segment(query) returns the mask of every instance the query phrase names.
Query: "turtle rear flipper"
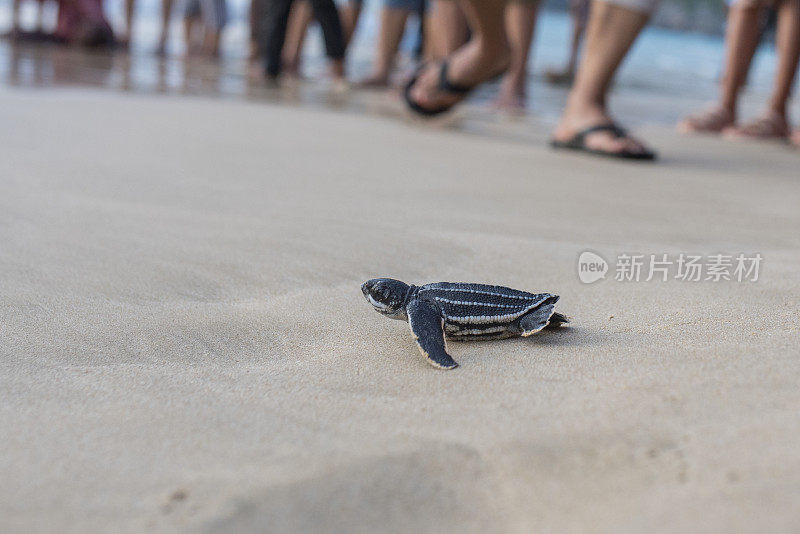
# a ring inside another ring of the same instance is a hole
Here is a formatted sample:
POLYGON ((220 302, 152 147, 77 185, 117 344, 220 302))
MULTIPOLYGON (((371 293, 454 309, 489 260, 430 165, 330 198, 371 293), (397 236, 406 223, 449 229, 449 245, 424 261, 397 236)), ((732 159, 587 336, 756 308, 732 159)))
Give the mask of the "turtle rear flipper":
POLYGON ((570 322, 568 317, 560 313, 556 312, 550 317, 549 322, 545 328, 549 329, 552 328, 557 328, 566 323, 570 322))
MULTIPOLYGON (((554 312, 555 301, 559 300, 557 298, 529 312, 521 318, 519 324, 522 331, 521 336, 526 337, 539 332, 550 324, 556 322, 560 324, 563 322, 568 322, 565 316, 554 312)), ((554 323, 552 326, 556 326, 554 323)))
POLYGON ((448 370, 459 366, 446 351, 442 319, 438 309, 433 305, 423 300, 412 300, 407 306, 407 312, 411 331, 420 351, 432 366, 442 369, 448 370))

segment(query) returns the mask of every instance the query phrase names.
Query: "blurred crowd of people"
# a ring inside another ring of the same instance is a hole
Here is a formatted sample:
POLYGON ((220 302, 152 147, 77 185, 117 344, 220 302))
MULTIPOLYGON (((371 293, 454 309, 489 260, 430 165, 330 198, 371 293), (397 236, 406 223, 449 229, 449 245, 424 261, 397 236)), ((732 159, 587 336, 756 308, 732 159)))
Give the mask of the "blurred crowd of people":
MULTIPOLYGON (((12 28, 8 35, 13 41, 52 42, 89 47, 127 48, 133 31, 136 6, 135 0, 124 0, 124 27, 115 32, 105 13, 103 0, 33 0, 37 9, 34 28, 24 28, 21 19, 23 0, 13 0, 12 28), (47 2, 52 2, 58 11, 54 28, 45 28, 44 14, 47 2)), ((221 36, 228 19, 226 0, 185 0, 181 6, 187 53, 202 53, 212 56, 218 56, 221 36)), ((173 0, 161 0, 161 29, 156 53, 162 55, 166 53, 170 22, 173 14, 173 0)))
MULTIPOLYGON (((729 7, 726 40, 726 55, 719 103, 684 120, 678 125, 681 132, 722 134, 728 138, 789 141, 800 145, 800 133, 792 135, 787 109, 800 57, 800 0, 732 0, 729 7), (763 34, 766 14, 774 12, 777 18, 776 47, 778 59, 772 94, 761 116, 740 122, 737 104, 754 54, 763 34)), ((451 26, 458 17, 452 13, 437 21, 435 10, 431 20, 441 35, 459 35, 447 43, 440 56, 423 64, 405 88, 404 95, 410 109, 421 115, 432 116, 445 112, 465 98, 472 88, 503 74, 500 90, 500 102, 513 105, 524 102, 527 61, 536 15, 536 3, 525 0, 462 0, 454 4, 452 0, 435 0, 435 4, 457 9, 465 21, 469 36, 451 26)), ((615 74, 642 30, 659 4, 659 0, 592 0, 587 17, 585 7, 577 2, 573 4, 574 31, 570 64, 565 73, 550 73, 550 79, 571 81, 571 87, 563 113, 551 139, 553 148, 585 151, 593 154, 643 160, 655 160, 655 152, 620 126, 610 114, 607 97, 615 74), (583 31, 586 26, 582 58, 577 60, 577 51, 583 31)))
MULTIPOLYGON (((416 52, 419 68, 402 85, 402 93, 410 111, 427 118, 449 111, 479 85, 501 77, 495 102, 500 108, 519 109, 525 107, 529 60, 540 0, 381 0, 380 21, 371 74, 355 83, 364 88, 384 88, 392 86, 396 59, 410 17, 419 19, 416 52)), ((800 59, 800 0, 730 0, 721 91, 717 103, 684 119, 678 126, 680 132, 720 134, 728 138, 792 141, 800 146, 800 135, 791 131, 787 109, 800 59), (754 55, 764 32, 766 16, 771 12, 777 21, 775 35, 778 62, 771 95, 759 117, 741 120, 737 105, 754 55)), ((568 44, 570 51, 566 66, 544 72, 548 82, 571 85, 567 102, 550 142, 554 148, 584 151, 599 155, 648 160, 655 159, 655 152, 618 125, 608 110, 607 98, 615 73, 660 2, 656 0, 571 0, 572 29, 568 44)), ((345 82, 347 51, 362 12, 362 0, 344 0, 338 5, 332 0, 252 0, 250 11, 250 57, 269 80, 300 75, 303 44, 307 28, 314 20, 320 25, 332 78, 345 82)), ((125 0, 124 28, 116 36, 103 11, 103 0, 37 0, 40 14, 37 29, 24 31, 19 20, 21 0, 14 0, 14 37, 49 35, 62 42, 94 46, 107 45, 126 46, 133 32, 136 0, 125 0), (56 29, 49 33, 42 31, 42 5, 48 1, 58 2, 56 29)), ((227 0, 185 0, 181 7, 187 52, 218 56, 222 33, 228 20, 227 0)), ((157 52, 165 54, 174 0, 161 0, 161 28, 157 52)))
POLYGON ((23 30, 20 20, 21 14, 22 0, 13 0, 12 19, 13 26, 9 36, 15 40, 38 41, 53 41, 67 43, 76 43, 88 46, 112 46, 115 42, 114 33, 105 16, 102 0, 33 0, 37 8, 35 29, 23 30), (52 1, 57 7, 57 18, 54 29, 45 32, 44 15, 46 4, 52 1))

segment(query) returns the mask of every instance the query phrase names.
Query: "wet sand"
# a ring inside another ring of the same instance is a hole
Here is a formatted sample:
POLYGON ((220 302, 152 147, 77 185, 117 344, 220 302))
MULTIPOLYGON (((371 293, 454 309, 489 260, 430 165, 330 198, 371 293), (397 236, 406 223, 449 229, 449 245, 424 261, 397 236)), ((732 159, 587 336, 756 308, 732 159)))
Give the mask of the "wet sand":
MULTIPOLYGON (((384 115, 382 93, 377 91, 355 91, 345 96, 331 94, 323 54, 315 35, 310 36, 302 70, 306 82, 291 80, 277 87, 265 85, 260 67, 249 63, 242 54, 247 48, 245 27, 239 22, 225 34, 231 34, 219 60, 183 55, 179 39, 180 27, 175 27, 168 57, 158 57, 151 49, 156 40, 154 20, 145 20, 149 25, 131 52, 78 49, 45 44, 14 43, 0 38, 0 85, 26 89, 87 87, 141 95, 198 96, 331 109, 358 114, 384 115)), ((624 124, 631 127, 654 125, 670 127, 687 114, 708 106, 718 92, 717 70, 723 53, 721 40, 651 29, 646 31, 616 79, 613 98, 615 113, 624 124)), ((563 61, 563 42, 568 27, 564 15, 545 11, 540 22, 528 79, 527 117, 549 128, 557 121, 567 96, 568 87, 545 83, 543 71, 563 61)), ((775 54, 765 47, 760 50, 747 87, 741 99, 741 116, 746 120, 758 115, 769 95, 775 54)), ((489 122, 493 136, 502 133, 494 128, 498 113, 493 104, 501 83, 496 81, 478 88, 470 97, 474 108, 469 115, 468 129, 484 129, 489 122)), ((375 30, 366 24, 348 52, 348 75, 355 90, 359 81, 370 74, 375 30)), ((413 70, 413 63, 407 54, 402 54, 392 82, 397 89, 413 70)), ((800 119, 797 103, 790 108, 790 117, 800 119)), ((377 13, 365 13, 365 22, 377 18, 377 13)), ((515 131, 515 137, 525 135, 528 127, 515 131)))
POLYGON ((64 90, 1 90, 0 97, 0 475, 0 529, 4 532, 449 532, 792 532, 800 529, 800 388, 800 313, 800 187, 797 152, 778 146, 733 144, 702 138, 681 138, 662 127, 640 130, 663 154, 659 165, 637 165, 554 153, 546 147, 547 130, 533 123, 464 123, 451 129, 423 128, 392 118, 393 101, 384 102, 386 113, 370 115, 235 101, 64 90), (561 294, 560 310, 574 319, 571 327, 524 339, 450 346, 461 367, 451 372, 434 371, 418 354, 405 324, 376 315, 359 292, 361 281, 388 275, 411 282, 481 281, 561 294), (576 256, 588 247, 610 258, 619 253, 762 253, 765 262, 757 283, 578 281, 576 256))

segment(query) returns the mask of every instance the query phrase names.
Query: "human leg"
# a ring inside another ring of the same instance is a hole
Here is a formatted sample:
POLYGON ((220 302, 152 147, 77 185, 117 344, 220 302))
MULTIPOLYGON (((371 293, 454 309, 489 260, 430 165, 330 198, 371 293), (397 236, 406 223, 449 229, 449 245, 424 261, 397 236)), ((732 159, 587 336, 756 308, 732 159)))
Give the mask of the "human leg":
POLYGON ((362 0, 349 0, 344 6, 339 9, 345 46, 348 46, 353 37, 362 9, 363 4, 362 0))
POLYGON ((21 6, 22 0, 13 0, 12 7, 12 31, 16 32, 21 31, 21 6))
POLYGON ((157 54, 162 54, 166 53, 166 47, 168 36, 170 21, 173 5, 173 0, 162 0, 161 7, 161 28, 158 48, 157 49, 157 54))
POLYGON ((292 0, 270 0, 268 5, 266 22, 264 25, 264 34, 261 38, 264 57, 266 75, 271 78, 275 78, 280 74, 282 67, 282 50, 285 42, 289 16, 292 5, 292 0))
POLYGON ((220 52, 220 48, 222 33, 227 22, 228 18, 227 5, 226 0, 202 0, 201 6, 203 11, 203 15, 205 31, 203 48, 204 53, 212 57, 218 57, 220 52))
POLYGON ((678 130, 684 133, 698 132, 711 133, 718 133, 736 123, 738 98, 747 77, 751 63, 760 39, 760 20, 763 9, 762 0, 737 0, 729 9, 725 41, 726 45, 724 74, 721 83, 719 101, 708 108, 687 117, 678 124, 678 130))
POLYGON ((390 76, 410 12, 407 8, 384 5, 381 11, 381 15, 376 54, 373 64, 372 73, 366 79, 362 81, 362 85, 369 87, 384 87, 388 85, 390 76))
POLYGON ((575 71, 577 67, 580 49, 586 27, 588 15, 589 0, 571 0, 570 5, 571 24, 572 26, 570 38, 570 49, 567 64, 563 69, 548 69, 545 73, 546 78, 550 83, 557 84, 571 84, 574 78, 575 71))
POLYGON ((787 103, 790 97, 800 59, 800 0, 784 0, 777 5, 778 20, 776 36, 776 47, 778 60, 772 93, 768 101, 766 110, 756 119, 735 128, 731 128, 725 132, 726 136, 733 137, 758 138, 764 139, 769 138, 786 139, 790 134, 787 111, 787 103))
POLYGON ((307 1, 303 0, 293 4, 290 12, 286 37, 282 51, 282 56, 283 70, 293 75, 299 75, 303 47, 308 28, 312 20, 313 14, 310 4, 307 1))
POLYGON ((592 3, 587 30, 585 51, 576 74, 575 82, 570 92, 565 109, 553 137, 554 143, 565 143, 584 132, 595 129, 583 136, 582 141, 587 149, 612 155, 647 154, 647 150, 642 143, 625 134, 619 129, 595 128, 614 124, 607 107, 607 95, 614 76, 639 34, 646 24, 657 3, 651 2, 596 0, 592 3))
POLYGON ((344 79, 344 67, 345 45, 340 16, 335 4, 332 0, 309 0, 316 19, 321 27, 325 44, 326 53, 331 65, 331 72, 334 77, 340 79, 344 79))
POLYGON ((528 64, 538 11, 538 0, 513 0, 505 8, 505 23, 510 49, 510 66, 502 82, 499 95, 496 103, 501 107, 515 109, 525 108, 526 91, 528 72, 528 64))
POLYGON ((444 58, 466 43, 469 37, 469 30, 463 10, 456 0, 433 0, 426 25, 428 30, 426 57, 434 60, 444 58))

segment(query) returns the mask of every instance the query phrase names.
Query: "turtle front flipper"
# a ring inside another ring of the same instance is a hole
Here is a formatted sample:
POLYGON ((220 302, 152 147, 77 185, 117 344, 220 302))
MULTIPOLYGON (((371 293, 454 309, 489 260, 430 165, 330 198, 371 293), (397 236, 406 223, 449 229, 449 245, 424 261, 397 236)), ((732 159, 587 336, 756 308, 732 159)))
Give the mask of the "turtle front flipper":
POLYGON ((438 309, 432 304, 420 299, 414 299, 407 306, 407 312, 411 331, 420 351, 434 367, 448 370, 459 366, 446 351, 443 327, 443 320, 438 309))

